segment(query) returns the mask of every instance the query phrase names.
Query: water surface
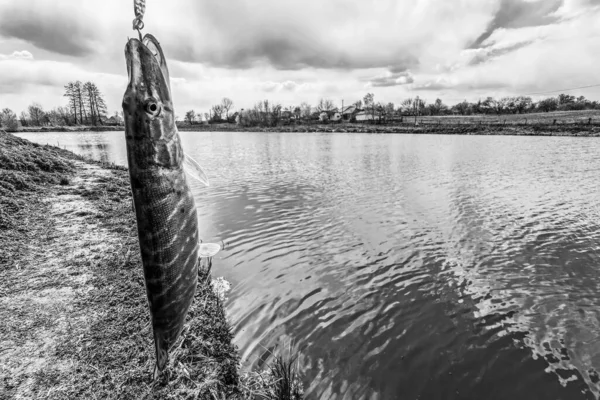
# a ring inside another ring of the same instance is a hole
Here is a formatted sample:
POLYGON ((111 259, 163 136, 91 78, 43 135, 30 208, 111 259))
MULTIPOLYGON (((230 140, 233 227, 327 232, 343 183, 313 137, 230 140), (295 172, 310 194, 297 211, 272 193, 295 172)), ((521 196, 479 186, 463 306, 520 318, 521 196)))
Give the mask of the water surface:
MULTIPOLYGON (((600 210, 598 206, 600 140, 591 138, 405 135, 187 132, 181 134, 185 150, 204 166, 212 182, 209 188, 193 183, 203 240, 226 240, 230 247, 215 258, 213 273, 233 282, 227 309, 246 366, 261 364, 273 350, 293 343, 299 349, 307 398, 326 399, 574 399, 598 398, 600 359, 600 210)), ((36 133, 19 135, 38 142, 54 144, 97 159, 127 164, 123 132, 100 133, 36 133)))

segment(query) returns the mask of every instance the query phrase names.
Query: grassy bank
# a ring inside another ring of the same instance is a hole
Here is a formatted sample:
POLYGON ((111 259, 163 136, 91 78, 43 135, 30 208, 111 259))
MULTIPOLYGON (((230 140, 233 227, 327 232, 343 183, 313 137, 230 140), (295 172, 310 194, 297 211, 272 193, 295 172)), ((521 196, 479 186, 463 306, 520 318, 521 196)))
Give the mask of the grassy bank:
POLYGON ((285 125, 274 127, 243 127, 232 124, 197 125, 180 126, 179 131, 188 131, 227 132, 231 131, 248 132, 290 132, 303 133, 314 132, 331 133, 338 132, 349 133, 404 134, 432 134, 455 135, 498 135, 521 136, 555 136, 600 137, 600 124, 593 125, 583 124, 564 124, 560 125, 544 124, 521 124, 517 123, 497 124, 471 123, 456 122, 452 124, 437 124, 433 123, 407 124, 361 124, 353 123, 301 125, 285 125))
MULTIPOLYGON (((196 296, 181 338, 172 352, 169 366, 170 376, 161 382, 151 382, 154 363, 153 342, 127 172, 123 167, 108 169, 56 147, 40 145, 0 132, 0 279, 3 283, 0 288, 0 379, 0 399, 25 398, 61 399, 68 398, 136 399, 225 398, 239 399, 254 398, 300 398, 287 395, 298 389, 297 377, 281 380, 280 362, 266 372, 240 374, 240 362, 219 294, 214 291, 212 280, 202 272, 196 296)), ((290 367, 289 361, 283 360, 283 365, 290 367)))
POLYGON ((112 131, 122 131, 124 130, 123 126, 108 126, 104 125, 98 126, 76 125, 78 126, 41 126, 21 127, 16 130, 8 131, 13 133, 18 132, 84 132, 93 131, 97 132, 112 131))
MULTIPOLYGON (((306 123, 289 122, 270 127, 246 127, 231 123, 207 124, 197 124, 191 125, 181 122, 176 123, 180 131, 204 132, 294 132, 298 133, 315 132, 378 133, 431 134, 489 135, 552 136, 588 136, 595 137, 600 136, 600 110, 586 110, 584 111, 561 111, 544 113, 458 116, 453 115, 439 116, 405 116, 401 122, 397 120, 372 123, 350 123, 346 122, 321 124, 316 122, 306 123)), ((20 128, 18 132, 50 132, 113 131, 123 131, 123 126, 61 126, 53 127, 30 127, 20 128)))

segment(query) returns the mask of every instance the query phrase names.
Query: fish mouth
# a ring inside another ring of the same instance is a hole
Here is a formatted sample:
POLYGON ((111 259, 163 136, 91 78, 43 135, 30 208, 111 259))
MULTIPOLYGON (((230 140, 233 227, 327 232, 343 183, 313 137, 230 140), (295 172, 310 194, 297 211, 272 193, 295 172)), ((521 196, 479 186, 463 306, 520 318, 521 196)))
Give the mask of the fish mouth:
POLYGON ((148 90, 154 89, 159 92, 161 96, 165 96, 170 99, 170 83, 169 74, 164 55, 161 47, 157 39, 152 35, 146 34, 142 40, 135 38, 129 39, 125 47, 125 52, 129 82, 129 88, 148 90))

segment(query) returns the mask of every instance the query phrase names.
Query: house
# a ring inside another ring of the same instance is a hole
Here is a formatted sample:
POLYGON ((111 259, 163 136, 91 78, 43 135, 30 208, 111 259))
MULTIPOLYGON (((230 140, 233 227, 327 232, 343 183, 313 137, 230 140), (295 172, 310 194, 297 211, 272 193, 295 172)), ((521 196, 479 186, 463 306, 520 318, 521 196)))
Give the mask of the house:
POLYGON ((353 105, 347 106, 342 109, 341 116, 344 121, 351 121, 355 120, 355 116, 362 110, 358 108, 354 103, 353 105))
POLYGON ((355 114, 355 120, 358 122, 370 121, 375 120, 378 118, 377 114, 373 115, 370 111, 364 111, 364 110, 355 114))
POLYGON ((115 125, 113 126, 123 125, 123 121, 121 117, 118 115, 114 115, 108 118, 103 121, 106 125, 115 125))

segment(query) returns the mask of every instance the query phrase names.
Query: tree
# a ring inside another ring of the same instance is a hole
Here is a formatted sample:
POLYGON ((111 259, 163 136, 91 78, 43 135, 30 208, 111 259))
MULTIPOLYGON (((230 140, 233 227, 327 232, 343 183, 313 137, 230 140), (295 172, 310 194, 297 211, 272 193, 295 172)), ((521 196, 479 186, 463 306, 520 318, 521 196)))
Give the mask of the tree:
POLYGON ((525 96, 519 96, 514 99, 514 104, 516 112, 520 114, 527 112, 532 106, 533 103, 531 97, 525 96))
POLYGON ((539 110, 543 112, 547 112, 556 111, 558 107, 558 100, 559 99, 550 97, 539 101, 537 104, 538 111, 539 110))
POLYGON ((333 102, 329 99, 327 99, 321 98, 317 106, 317 110, 320 112, 327 112, 332 111, 335 107, 333 102))
POLYGON ((395 104, 390 102, 386 104, 384 108, 387 115, 388 114, 389 116, 393 116, 393 115, 395 111, 395 104))
POLYGON ((32 103, 28 108, 29 117, 33 126, 41 126, 44 121, 44 112, 41 105, 38 103, 32 103))
POLYGON ((368 93, 364 96, 363 100, 365 109, 370 109, 371 113, 371 120, 373 120, 374 119, 375 111, 374 94, 370 93, 368 93))
POLYGON ((73 82, 69 82, 64 88, 65 88, 65 92, 64 96, 68 98, 69 106, 71 110, 73 116, 74 116, 75 123, 76 125, 78 121, 77 117, 78 111, 78 100, 77 98, 75 86, 73 82))
POLYGON ((229 112, 233 105, 233 101, 228 98, 223 98, 222 101, 221 106, 225 114, 226 119, 229 120, 229 112))
POLYGON ((303 102, 300 106, 301 111, 301 115, 303 119, 308 119, 311 117, 312 113, 312 108, 309 103, 303 102))
POLYGON ((82 124, 87 121, 87 114, 84 108, 83 103, 84 105, 83 98, 83 84, 79 81, 73 82, 73 94, 76 102, 79 108, 79 118, 80 116, 79 122, 82 124))
POLYGON ((458 114, 463 115, 468 115, 470 112, 470 105, 465 99, 464 101, 457 104, 453 106, 453 108, 458 114))
POLYGON ((414 111, 414 109, 413 102, 414 102, 412 98, 405 99, 407 100, 402 101, 401 106, 403 112, 411 116, 414 111))
POLYGON ((437 98, 434 103, 430 104, 429 107, 430 111, 432 115, 438 115, 442 114, 446 111, 447 107, 442 101, 441 99, 437 98))
POLYGON ((10 131, 14 131, 18 129, 18 123, 17 116, 12 110, 8 108, 4 108, 0 113, 0 126, 10 131))
POLYGON ((22 126, 29 126, 30 124, 30 120, 28 114, 24 111, 22 111, 19 116, 19 122, 20 122, 22 126))
POLYGON ((83 102, 85 105, 84 112, 87 108, 87 113, 90 117, 90 121, 92 125, 103 124, 102 119, 106 114, 106 105, 101 93, 97 87, 94 83, 87 81, 82 87, 82 94, 83 102))
POLYGON ((224 111, 223 106, 220 104, 212 106, 211 110, 212 112, 212 121, 217 122, 221 121, 222 119, 222 115, 224 111))
POLYGON ((190 110, 185 113, 184 121, 191 125, 192 125, 195 123, 196 119, 196 113, 192 110, 190 110))
POLYGON ((564 94, 560 94, 558 97, 558 105, 561 106, 567 106, 575 102, 575 97, 571 95, 564 94))

